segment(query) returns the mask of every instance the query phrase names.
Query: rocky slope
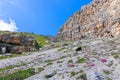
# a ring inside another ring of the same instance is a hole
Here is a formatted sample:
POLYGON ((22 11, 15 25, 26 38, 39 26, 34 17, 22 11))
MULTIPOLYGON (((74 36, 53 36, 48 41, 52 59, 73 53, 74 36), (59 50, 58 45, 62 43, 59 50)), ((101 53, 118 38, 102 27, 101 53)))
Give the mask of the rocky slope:
MULTIPOLYGON (((99 39, 95 38, 97 39, 90 39, 72 42, 61 42, 60 45, 61 47, 49 50, 42 51, 38 52, 34 52, 28 55, 14 58, 2 60, 0 60, 0 80, 4 80, 5 76, 4 78, 1 78, 1 75, 5 75, 12 74, 18 71, 23 70, 30 68, 35 68, 35 74, 23 80, 120 80, 120 44, 120 38, 108 39, 110 40, 104 39, 99 39), (42 68, 42 71, 39 72, 38 68, 42 68), (10 66, 12 66, 12 68, 7 68, 10 66), (79 47, 79 51, 78 49, 79 47)), ((12 77, 12 79, 15 78, 19 80, 19 79, 21 80, 21 78, 17 77, 12 77)))
POLYGON ((70 40, 74 40, 83 38, 94 37, 113 37, 120 34, 120 0, 93 0, 89 5, 85 6, 83 6, 81 10, 77 12, 72 16, 68 19, 68 20, 61 28, 58 33, 58 35, 59 39, 70 40))

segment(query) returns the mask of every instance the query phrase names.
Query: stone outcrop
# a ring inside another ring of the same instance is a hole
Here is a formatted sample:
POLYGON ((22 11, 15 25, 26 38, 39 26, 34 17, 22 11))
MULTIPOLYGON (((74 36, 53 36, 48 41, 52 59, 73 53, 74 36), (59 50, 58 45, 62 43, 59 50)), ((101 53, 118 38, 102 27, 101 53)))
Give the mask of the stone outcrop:
POLYGON ((36 41, 35 40, 32 36, 28 36, 16 33, 6 33, 8 34, 4 33, 1 33, 0 36, 0 50, 2 53, 2 48, 5 47, 6 49, 6 53, 19 53, 26 52, 30 52, 35 50, 36 41))
POLYGON ((68 40, 77 40, 82 38, 97 37, 112 37, 116 36, 120 34, 120 0, 93 0, 89 5, 85 6, 83 6, 81 10, 77 12, 72 16, 68 19, 68 20, 60 29, 58 33, 58 35, 59 39, 68 40))

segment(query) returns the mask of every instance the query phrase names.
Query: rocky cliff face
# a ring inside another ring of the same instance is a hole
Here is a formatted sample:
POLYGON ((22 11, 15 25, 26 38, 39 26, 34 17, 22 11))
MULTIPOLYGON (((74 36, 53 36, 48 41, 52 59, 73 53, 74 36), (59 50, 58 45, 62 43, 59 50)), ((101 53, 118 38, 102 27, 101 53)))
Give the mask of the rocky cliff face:
POLYGON ((85 6, 83 6, 81 10, 77 12, 72 16, 69 19, 61 28, 58 33, 58 35, 59 39, 70 40, 75 40, 83 38, 94 37, 112 37, 116 36, 120 34, 120 0, 93 0, 89 5, 85 6))
POLYGON ((6 33, 8 34, 4 33, 0 33, 0 51, 2 51, 2 48, 5 47, 6 49, 6 51, 4 52, 9 53, 19 53, 31 51, 34 51, 35 49, 36 42, 34 38, 30 36, 26 36, 21 34, 13 33, 6 33))

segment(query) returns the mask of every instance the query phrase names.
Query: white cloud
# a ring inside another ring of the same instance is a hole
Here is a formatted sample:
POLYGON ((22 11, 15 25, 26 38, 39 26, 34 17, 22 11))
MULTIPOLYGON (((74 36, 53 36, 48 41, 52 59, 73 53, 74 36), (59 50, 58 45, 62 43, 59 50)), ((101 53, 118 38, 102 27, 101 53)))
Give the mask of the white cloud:
POLYGON ((14 21, 10 19, 10 22, 9 23, 4 21, 5 20, 0 20, 0 30, 4 31, 8 31, 15 32, 18 30, 18 27, 17 27, 15 22, 14 21))

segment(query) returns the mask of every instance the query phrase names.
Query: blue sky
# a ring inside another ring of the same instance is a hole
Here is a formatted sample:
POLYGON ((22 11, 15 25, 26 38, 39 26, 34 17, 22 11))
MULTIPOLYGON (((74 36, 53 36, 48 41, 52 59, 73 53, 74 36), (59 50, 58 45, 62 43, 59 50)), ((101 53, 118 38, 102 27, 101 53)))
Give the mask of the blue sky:
POLYGON ((50 35, 56 35, 59 29, 69 17, 77 11, 80 10, 81 6, 88 4, 92 0, 0 0, 0 23, 6 23, 7 25, 4 24, 4 26, 1 25, 0 27, 2 28, 2 27, 6 26, 6 29, 10 23, 13 26, 17 26, 18 30, 16 31, 29 32, 33 32, 37 34, 50 35))

